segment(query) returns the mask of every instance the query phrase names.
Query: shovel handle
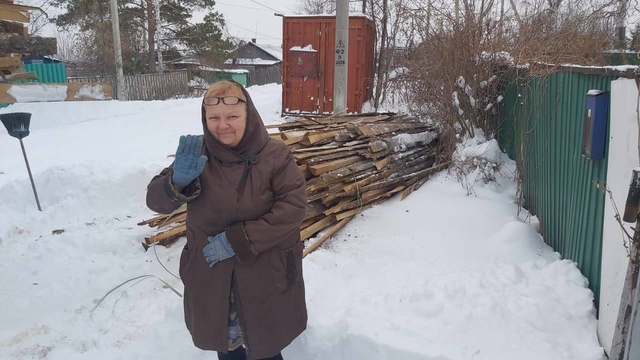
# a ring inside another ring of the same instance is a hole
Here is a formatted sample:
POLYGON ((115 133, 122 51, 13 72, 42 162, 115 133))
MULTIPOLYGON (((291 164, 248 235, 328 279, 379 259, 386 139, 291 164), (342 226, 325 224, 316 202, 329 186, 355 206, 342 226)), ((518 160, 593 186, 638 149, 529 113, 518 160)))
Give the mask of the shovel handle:
POLYGON ((42 211, 39 200, 35 185, 27 157, 24 145, 22 139, 19 139, 24 158, 28 172, 30 179, 35 198, 37 205, 39 211, 42 211))

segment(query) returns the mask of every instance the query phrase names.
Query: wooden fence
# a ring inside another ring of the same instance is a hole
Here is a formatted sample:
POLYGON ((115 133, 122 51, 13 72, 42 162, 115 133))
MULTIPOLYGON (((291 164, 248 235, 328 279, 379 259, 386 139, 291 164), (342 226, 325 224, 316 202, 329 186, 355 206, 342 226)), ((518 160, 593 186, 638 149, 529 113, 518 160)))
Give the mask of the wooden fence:
MULTIPOLYGON (((125 88, 126 100, 164 100, 176 97, 185 96, 189 95, 188 79, 186 70, 165 73, 153 74, 125 75, 125 88)), ((68 78, 68 82, 105 82, 110 83, 113 89, 114 98, 117 98, 118 91, 115 76, 92 76, 90 77, 78 77, 68 78)))
POLYGON ((255 69, 249 70, 249 76, 248 85, 263 85, 273 83, 282 84, 282 71, 281 64, 275 65, 259 69, 255 69))

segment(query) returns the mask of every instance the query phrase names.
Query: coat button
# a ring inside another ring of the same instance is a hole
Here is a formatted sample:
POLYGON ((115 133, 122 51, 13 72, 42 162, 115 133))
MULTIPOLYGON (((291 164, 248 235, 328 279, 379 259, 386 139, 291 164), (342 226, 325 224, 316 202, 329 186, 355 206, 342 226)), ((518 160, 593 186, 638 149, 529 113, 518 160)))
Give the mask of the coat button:
POLYGON ((252 155, 249 160, 249 161, 251 165, 255 165, 259 163, 260 159, 258 155, 252 155))

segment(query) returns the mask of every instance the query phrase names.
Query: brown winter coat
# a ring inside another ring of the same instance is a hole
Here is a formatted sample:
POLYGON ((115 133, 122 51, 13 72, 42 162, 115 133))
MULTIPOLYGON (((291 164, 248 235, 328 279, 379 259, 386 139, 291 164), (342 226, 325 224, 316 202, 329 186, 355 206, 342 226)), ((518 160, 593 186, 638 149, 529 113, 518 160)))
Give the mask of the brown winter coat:
POLYGON ((146 203, 151 210, 168 214, 187 202, 187 243, 181 255, 179 270, 184 286, 184 302, 185 320, 195 345, 202 349, 228 352, 227 331, 230 292, 234 281, 235 300, 239 313, 249 359, 271 357, 277 354, 306 328, 307 317, 302 269, 302 244, 299 237, 300 225, 306 214, 305 181, 289 150, 283 143, 270 139, 262 121, 247 92, 243 88, 247 101, 247 124, 243 138, 236 148, 232 149, 216 140, 208 131, 203 107, 204 153, 209 158, 202 174, 178 194, 171 181, 172 165, 165 169, 149 183, 146 203), (207 237, 225 231, 236 256, 218 263, 211 269, 203 256, 203 247, 208 244, 207 237))

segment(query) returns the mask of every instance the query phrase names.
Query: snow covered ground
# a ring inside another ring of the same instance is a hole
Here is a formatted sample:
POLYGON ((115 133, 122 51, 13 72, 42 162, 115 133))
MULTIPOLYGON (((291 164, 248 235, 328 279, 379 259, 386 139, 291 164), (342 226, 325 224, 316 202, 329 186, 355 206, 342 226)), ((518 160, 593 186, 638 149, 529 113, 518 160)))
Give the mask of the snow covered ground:
MULTIPOLYGON (((563 360, 601 360, 604 354, 597 341, 592 294, 577 267, 547 247, 536 231, 536 220, 516 211, 512 162, 497 150, 496 144, 479 138, 469 141, 460 153, 501 162, 497 183, 475 182, 472 190, 441 173, 403 201, 395 198, 360 215, 318 250, 303 260, 309 317, 308 329, 282 353, 286 359, 563 360)), ((99 102, 15 104, 2 112, 25 111, 33 113, 30 135, 24 141, 44 212, 37 210, 18 141, 0 129, 0 359, 216 359, 215 353, 195 349, 183 324, 181 299, 162 282, 153 277, 131 282, 109 294, 93 312, 94 307, 114 286, 140 275, 154 275, 181 292, 181 281, 163 269, 158 259, 175 275, 184 238, 170 248, 159 247, 146 253, 140 243, 150 229, 135 224, 154 215, 145 206, 145 188, 151 177, 170 162, 180 134, 201 134, 199 99, 151 102, 99 102)), ((249 89, 266 123, 280 123, 280 87, 269 85, 249 89)), ((470 174, 472 185, 478 172, 470 174)))

